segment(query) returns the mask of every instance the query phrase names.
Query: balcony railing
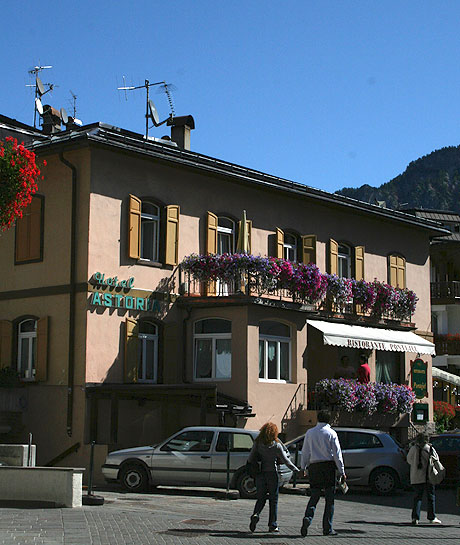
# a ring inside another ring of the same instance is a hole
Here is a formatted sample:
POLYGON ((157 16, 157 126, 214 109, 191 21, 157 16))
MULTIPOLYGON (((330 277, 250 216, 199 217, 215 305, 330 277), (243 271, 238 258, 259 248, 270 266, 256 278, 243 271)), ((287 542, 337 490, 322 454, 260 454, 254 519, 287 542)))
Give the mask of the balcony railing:
POLYGON ((460 355, 460 338, 450 338, 446 335, 436 335, 434 339, 436 350, 436 355, 460 355))
POLYGON ((460 281, 445 281, 441 282, 431 282, 431 298, 434 299, 444 299, 442 298, 456 299, 456 298, 460 299, 460 281))

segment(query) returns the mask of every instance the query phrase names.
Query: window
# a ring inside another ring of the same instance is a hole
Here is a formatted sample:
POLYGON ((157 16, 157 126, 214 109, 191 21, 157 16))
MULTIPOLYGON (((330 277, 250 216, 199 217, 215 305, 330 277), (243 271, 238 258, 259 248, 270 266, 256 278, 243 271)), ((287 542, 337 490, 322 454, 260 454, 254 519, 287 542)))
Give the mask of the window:
POLYGON ((186 431, 173 438, 161 447, 161 451, 197 452, 209 452, 214 435, 214 431, 186 431))
POLYGON ((21 378, 28 379, 34 379, 36 371, 37 349, 37 320, 33 319, 22 320, 18 325, 18 355, 17 368, 21 378))
POLYGON ((406 262, 405 258, 399 255, 394 254, 389 256, 389 284, 394 287, 405 288, 406 286, 406 262))
POLYGON ((382 448, 383 446, 379 438, 375 435, 369 433, 355 432, 347 432, 347 440, 346 449, 363 449, 378 448, 382 448))
POLYGON ((228 443, 229 444, 231 452, 250 452, 252 448, 253 444, 253 439, 251 435, 246 433, 240 433, 220 432, 217 442, 216 449, 217 452, 227 452, 228 443))
POLYGON ((401 380, 401 365, 400 352, 382 351, 376 351, 376 382, 381 382, 387 384, 395 383, 399 384, 401 380))
POLYGON ((217 234, 217 254, 221 255, 225 253, 234 253, 235 249, 235 222, 229 218, 223 217, 218 217, 217 234))
POLYGON ((259 323, 259 380, 281 381, 286 382, 290 380, 290 369, 291 347, 290 330, 289 326, 278 322, 270 321, 264 321, 259 323))
POLYGON ((195 322, 194 337, 194 374, 195 380, 225 380, 231 378, 231 322, 223 319, 210 318, 195 322))
POLYGON ((159 243, 160 221, 160 211, 157 205, 147 202, 142 202, 141 215, 141 241, 140 246, 141 250, 140 255, 140 259, 151 261, 159 262, 159 243))
POLYGON ((139 331, 138 335, 139 343, 138 374, 138 382, 157 382, 158 354, 158 327, 154 323, 147 321, 141 321, 139 324, 139 331))
POLYGON ((352 260, 352 251, 351 247, 345 244, 339 243, 338 248, 338 276, 341 278, 351 278, 352 276, 351 268, 352 260))
POLYGON ((44 197, 35 195, 27 208, 23 212, 23 217, 16 220, 15 235, 15 264, 31 262, 42 261, 43 257, 43 223, 44 197))
POLYGON ((294 234, 288 233, 284 233, 283 254, 283 258, 290 261, 297 262, 298 251, 297 242, 297 238, 294 234))
POLYGON ((142 200, 134 195, 129 195, 128 247, 128 257, 138 260, 142 263, 153 263, 162 262, 166 265, 178 265, 178 254, 180 207, 176 205, 160 206, 147 198, 142 200))

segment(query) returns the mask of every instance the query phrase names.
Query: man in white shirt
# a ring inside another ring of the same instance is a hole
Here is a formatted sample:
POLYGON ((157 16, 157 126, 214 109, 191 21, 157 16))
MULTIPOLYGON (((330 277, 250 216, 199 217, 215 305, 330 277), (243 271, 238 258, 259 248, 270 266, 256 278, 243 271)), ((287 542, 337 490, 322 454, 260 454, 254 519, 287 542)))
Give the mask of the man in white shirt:
POLYGON ((334 509, 334 498, 336 481, 335 474, 337 469, 342 480, 346 479, 342 454, 337 434, 329 425, 331 417, 330 412, 321 410, 318 414, 318 424, 306 433, 301 453, 301 467, 305 472, 308 468, 311 495, 305 513, 301 529, 301 535, 305 538, 311 523, 323 488, 325 493, 325 508, 323 516, 323 535, 330 536, 338 534, 333 529, 332 524, 334 509))

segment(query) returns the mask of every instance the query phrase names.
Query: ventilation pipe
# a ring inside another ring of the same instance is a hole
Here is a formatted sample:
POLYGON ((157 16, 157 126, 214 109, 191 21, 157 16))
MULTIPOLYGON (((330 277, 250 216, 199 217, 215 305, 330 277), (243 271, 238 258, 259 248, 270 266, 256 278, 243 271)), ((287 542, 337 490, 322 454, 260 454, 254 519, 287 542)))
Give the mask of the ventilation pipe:
POLYGON ((171 127, 171 140, 175 142, 178 146, 183 149, 190 150, 190 133, 195 127, 195 123, 192 115, 188 115, 186 116, 172 117, 167 120, 167 125, 171 127))

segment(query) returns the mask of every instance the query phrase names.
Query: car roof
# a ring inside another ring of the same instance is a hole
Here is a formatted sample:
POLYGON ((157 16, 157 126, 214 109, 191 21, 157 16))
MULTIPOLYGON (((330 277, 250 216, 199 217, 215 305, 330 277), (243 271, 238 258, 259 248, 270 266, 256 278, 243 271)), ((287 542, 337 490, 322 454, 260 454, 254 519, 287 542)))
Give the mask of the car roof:
MULTIPOLYGON (((364 428, 342 427, 333 427, 334 431, 357 432, 355 431, 366 433, 370 433, 378 435, 384 435, 388 436, 389 434, 388 433, 381 430, 372 429, 364 428)), ((286 444, 292 443, 296 441, 304 438, 305 434, 302 434, 286 442, 286 444)))
POLYGON ((252 430, 239 428, 229 427, 207 426, 192 426, 188 427, 185 427, 177 432, 190 431, 208 431, 227 432, 236 433, 234 432, 243 433, 247 433, 252 435, 259 434, 259 430, 252 430))

